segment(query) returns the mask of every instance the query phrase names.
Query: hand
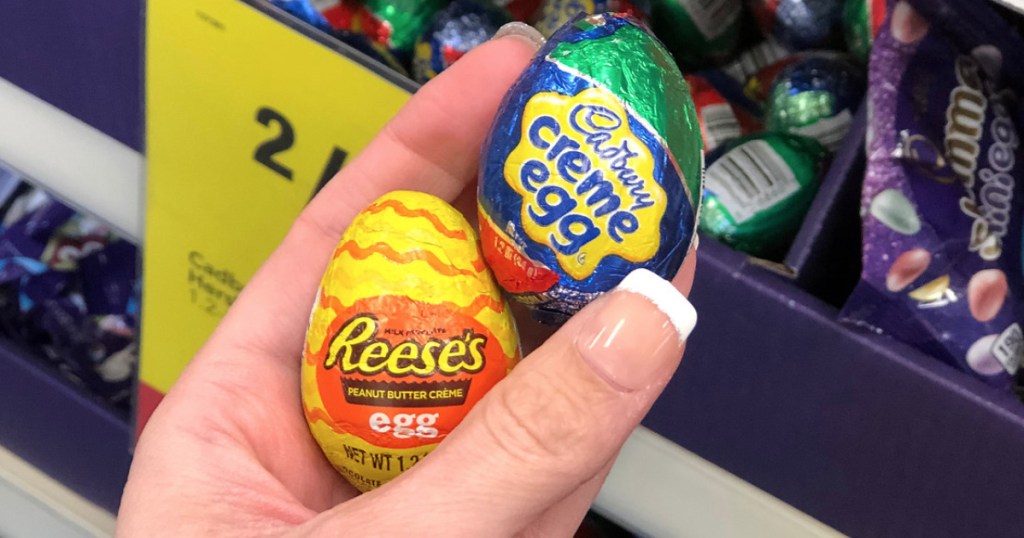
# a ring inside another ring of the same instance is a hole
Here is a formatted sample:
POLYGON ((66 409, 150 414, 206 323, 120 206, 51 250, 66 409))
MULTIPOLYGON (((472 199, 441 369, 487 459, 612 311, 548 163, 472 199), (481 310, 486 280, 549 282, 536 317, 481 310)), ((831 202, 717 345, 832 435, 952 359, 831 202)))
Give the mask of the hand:
MULTIPOLYGON (((310 203, 152 416, 138 444, 119 515, 119 534, 207 536, 298 533, 364 536, 427 536, 572 535, 596 495, 619 448, 666 384, 680 358, 696 314, 676 288, 688 291, 693 278, 693 253, 672 285, 650 273, 635 273, 620 288, 599 298, 543 343, 479 403, 458 428, 428 458, 392 482, 360 497, 326 460, 307 429, 300 402, 299 363, 310 306, 332 250, 354 216, 383 193, 400 189, 420 190, 454 201, 469 215, 475 214, 474 185, 480 148, 503 94, 535 53, 540 36, 507 35, 483 45, 420 90, 379 136, 310 203)), ((526 349, 545 336, 521 318, 526 349)))

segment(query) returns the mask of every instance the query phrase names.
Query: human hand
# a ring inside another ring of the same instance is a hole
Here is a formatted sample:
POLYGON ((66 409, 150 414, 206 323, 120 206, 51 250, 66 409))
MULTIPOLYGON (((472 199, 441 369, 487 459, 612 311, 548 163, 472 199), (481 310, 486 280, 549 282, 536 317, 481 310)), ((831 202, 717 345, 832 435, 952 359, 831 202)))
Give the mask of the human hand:
MULTIPOLYGON (((140 439, 119 514, 119 535, 351 534, 361 536, 418 536, 441 532, 446 536, 571 535, 588 509, 623 442, 664 387, 678 363, 696 315, 678 290, 691 286, 695 259, 692 253, 672 285, 646 272, 633 275, 618 289, 602 296, 553 334, 475 407, 461 425, 426 459, 391 483, 361 496, 331 467, 306 428, 300 397, 300 358, 309 310, 330 255, 353 216, 381 195, 394 190, 421 190, 452 201, 469 216, 475 215, 475 179, 481 145, 503 95, 536 51, 538 42, 516 35, 496 39, 478 48, 423 88, 362 153, 338 174, 299 216, 286 238, 246 287, 231 310, 154 413, 140 439)), ((520 316, 526 351, 549 335, 520 316)))

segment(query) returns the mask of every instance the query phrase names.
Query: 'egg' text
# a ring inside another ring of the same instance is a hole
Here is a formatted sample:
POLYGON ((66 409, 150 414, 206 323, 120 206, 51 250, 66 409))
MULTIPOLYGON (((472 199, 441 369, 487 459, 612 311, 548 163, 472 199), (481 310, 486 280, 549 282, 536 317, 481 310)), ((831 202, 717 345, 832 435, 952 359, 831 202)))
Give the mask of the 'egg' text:
POLYGON ((592 217, 608 216, 605 232, 617 243, 621 243, 626 235, 636 232, 641 227, 634 211, 655 205, 649 193, 644 191, 644 179, 639 177, 629 162, 640 154, 631 149, 627 138, 612 144, 612 133, 623 126, 623 119, 603 105, 575 105, 569 116, 572 129, 582 135, 586 147, 562 133, 560 124, 554 117, 546 115, 535 118, 528 128, 529 141, 536 149, 545 150, 545 162, 534 158, 522 164, 519 177, 524 189, 535 194, 534 203, 528 209, 530 217, 541 226, 557 225, 558 234, 552 234, 552 244, 561 254, 572 255, 602 233, 592 217), (626 187, 633 202, 626 207, 611 180, 599 169, 595 169, 591 156, 595 156, 608 164, 618 182, 626 187), (562 186, 547 183, 553 172, 576 188, 571 192, 562 186), (588 211, 575 211, 582 201, 588 211))

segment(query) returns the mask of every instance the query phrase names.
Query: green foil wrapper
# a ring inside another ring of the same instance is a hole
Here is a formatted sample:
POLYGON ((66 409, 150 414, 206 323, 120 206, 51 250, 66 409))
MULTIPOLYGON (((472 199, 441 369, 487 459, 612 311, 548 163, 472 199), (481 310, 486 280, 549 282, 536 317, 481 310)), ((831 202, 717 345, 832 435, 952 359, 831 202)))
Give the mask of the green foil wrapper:
POLYGON ((353 28, 389 48, 402 60, 408 59, 412 52, 417 39, 429 26, 435 13, 446 5, 446 0, 365 0, 364 9, 356 18, 353 28))
POLYGON ((849 52, 861 62, 867 63, 874 39, 885 17, 885 0, 846 0, 844 5, 843 18, 844 35, 849 52))
MULTIPOLYGON (((646 120, 664 140, 671 154, 675 157, 691 192, 699 192, 703 158, 703 144, 695 109, 688 86, 670 55, 652 39, 650 34, 635 26, 626 26, 616 31, 614 39, 598 39, 559 43, 550 57, 559 63, 581 73, 614 93, 638 115, 646 120), (666 104, 664 99, 652 96, 677 95, 679 99, 666 104)), ((578 27, 588 24, 585 19, 576 23, 578 27)))
POLYGON ((845 56, 818 53, 805 55, 781 70, 773 81, 766 104, 765 125, 767 130, 793 133, 814 138, 831 151, 838 149, 852 121, 854 113, 864 94, 863 71, 853 63, 846 61, 845 56))
POLYGON ((723 62, 729 59, 739 43, 741 18, 743 6, 740 0, 653 0, 651 19, 656 34, 661 38, 680 64, 689 69, 695 69, 723 62))
POLYGON ((782 257, 799 228, 818 188, 820 174, 828 157, 828 151, 815 140, 802 136, 780 133, 762 132, 739 139, 728 145, 729 150, 707 168, 704 206, 700 218, 700 230, 736 249, 761 258, 778 259, 782 257))

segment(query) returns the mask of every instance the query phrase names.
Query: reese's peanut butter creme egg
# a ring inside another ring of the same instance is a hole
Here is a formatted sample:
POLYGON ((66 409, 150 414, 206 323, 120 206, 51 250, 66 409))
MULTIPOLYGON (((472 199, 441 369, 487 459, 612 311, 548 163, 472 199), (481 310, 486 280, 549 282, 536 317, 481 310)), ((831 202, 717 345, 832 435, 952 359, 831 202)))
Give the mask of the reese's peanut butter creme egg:
POLYGON ((614 287, 633 269, 646 268, 668 279, 675 275, 692 242, 702 189, 703 154, 700 128, 687 85, 669 53, 651 33, 633 19, 618 13, 578 17, 555 33, 506 94, 484 145, 478 195, 481 237, 485 259, 502 287, 516 300, 529 306, 537 320, 558 324, 603 292, 614 287))
POLYGON ((423 193, 396 191, 380 198, 357 215, 334 251, 312 308, 302 361, 301 378, 304 413, 311 432, 332 465, 361 492, 381 486, 422 460, 458 425, 472 407, 515 366, 520 356, 517 330, 509 309, 482 256, 476 233, 462 215, 444 201, 423 193))

